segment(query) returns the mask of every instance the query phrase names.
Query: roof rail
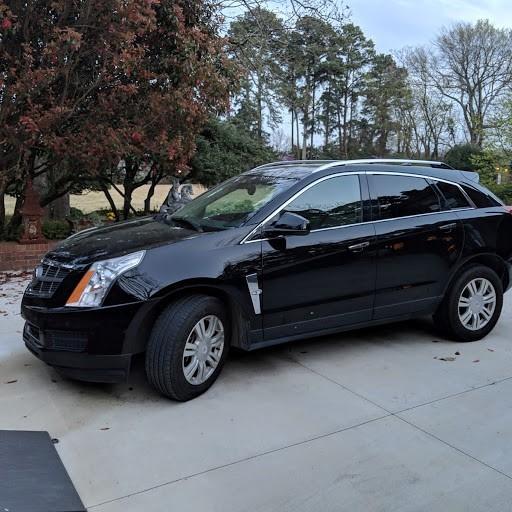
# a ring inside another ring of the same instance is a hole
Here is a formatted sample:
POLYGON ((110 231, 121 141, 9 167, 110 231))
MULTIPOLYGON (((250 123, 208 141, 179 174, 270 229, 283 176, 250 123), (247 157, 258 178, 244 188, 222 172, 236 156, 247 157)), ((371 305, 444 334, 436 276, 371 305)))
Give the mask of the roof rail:
POLYGON ((359 164, 385 164, 410 166, 419 165, 447 169, 454 169, 444 162, 426 160, 402 159, 368 158, 370 159, 337 160, 294 160, 273 162, 262 165, 255 169, 262 169, 268 167, 272 167, 288 165, 303 165, 307 164, 312 165, 318 165, 317 171, 340 165, 359 164))
POLYGON ((315 165, 315 164, 319 166, 337 162, 334 160, 281 160, 283 161, 270 162, 259 166, 254 169, 259 169, 267 167, 272 167, 288 165, 315 165))
POLYGON ((405 165, 420 165, 434 167, 439 167, 447 169, 454 169, 448 165, 443 162, 437 161, 424 160, 406 159, 386 159, 376 158, 374 159, 359 159, 342 161, 338 162, 338 165, 351 164, 382 164, 405 165))

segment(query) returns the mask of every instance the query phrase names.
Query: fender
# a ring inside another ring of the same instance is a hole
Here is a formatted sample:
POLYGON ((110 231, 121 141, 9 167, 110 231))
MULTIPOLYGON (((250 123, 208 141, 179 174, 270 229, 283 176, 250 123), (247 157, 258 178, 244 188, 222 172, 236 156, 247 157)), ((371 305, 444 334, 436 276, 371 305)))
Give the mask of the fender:
POLYGON ((232 337, 232 346, 245 350, 249 349, 250 345, 251 319, 254 315, 247 299, 248 293, 244 296, 236 287, 222 283, 217 280, 204 278, 205 279, 192 279, 174 283, 158 291, 151 298, 141 309, 134 318, 126 335, 124 347, 127 352, 134 353, 144 352, 155 321, 164 308, 169 304, 184 296, 196 294, 211 295, 217 297, 225 303, 230 320, 230 326, 232 337))
POLYGON ((480 263, 493 269, 501 279, 503 283, 504 291, 508 290, 512 284, 510 274, 512 270, 511 263, 495 253, 487 252, 480 252, 482 253, 473 254, 459 259, 457 265, 453 270, 443 291, 443 298, 451 286, 454 280, 463 268, 469 264, 474 263, 480 263))

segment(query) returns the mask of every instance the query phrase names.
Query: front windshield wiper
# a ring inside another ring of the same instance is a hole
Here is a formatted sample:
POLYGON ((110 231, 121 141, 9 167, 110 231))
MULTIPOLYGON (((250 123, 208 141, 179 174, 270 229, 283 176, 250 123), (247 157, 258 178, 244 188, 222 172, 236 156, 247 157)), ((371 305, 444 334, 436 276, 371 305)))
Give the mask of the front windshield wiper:
POLYGON ((203 230, 200 225, 184 217, 171 216, 171 220, 177 224, 179 224, 183 227, 193 228, 192 229, 198 232, 202 232, 203 230))

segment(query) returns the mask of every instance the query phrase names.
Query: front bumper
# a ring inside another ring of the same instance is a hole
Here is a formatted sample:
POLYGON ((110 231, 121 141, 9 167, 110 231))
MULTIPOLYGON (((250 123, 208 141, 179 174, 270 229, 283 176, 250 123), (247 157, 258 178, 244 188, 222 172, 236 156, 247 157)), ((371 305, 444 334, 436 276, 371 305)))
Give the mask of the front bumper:
POLYGON ((64 375, 77 380, 111 383, 125 381, 128 376, 133 354, 137 352, 130 340, 134 335, 134 321, 136 325, 141 305, 137 303, 103 308, 86 309, 54 308, 45 308, 22 305, 22 316, 26 321, 23 333, 23 338, 26 346, 34 355, 64 375))

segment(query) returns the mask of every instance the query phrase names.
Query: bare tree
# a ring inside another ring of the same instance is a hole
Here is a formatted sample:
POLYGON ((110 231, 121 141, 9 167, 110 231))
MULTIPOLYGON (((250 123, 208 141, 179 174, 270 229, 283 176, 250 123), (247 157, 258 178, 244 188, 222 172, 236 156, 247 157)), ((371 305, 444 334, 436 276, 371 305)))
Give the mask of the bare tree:
POLYGON ((512 85, 512 30, 495 28, 488 20, 479 20, 474 24, 461 22, 443 30, 435 40, 432 49, 418 48, 413 61, 417 71, 427 76, 431 84, 444 96, 459 106, 470 143, 482 146, 486 129, 491 128, 489 121, 498 102, 512 85))
POLYGON ((409 146, 405 151, 420 157, 438 159, 442 152, 442 148, 448 146, 453 142, 454 120, 455 115, 453 102, 442 94, 431 82, 427 56, 425 52, 407 48, 398 53, 397 58, 408 71, 408 79, 410 94, 409 101, 404 103, 404 110, 400 113, 401 123, 405 132, 409 134, 409 146))

